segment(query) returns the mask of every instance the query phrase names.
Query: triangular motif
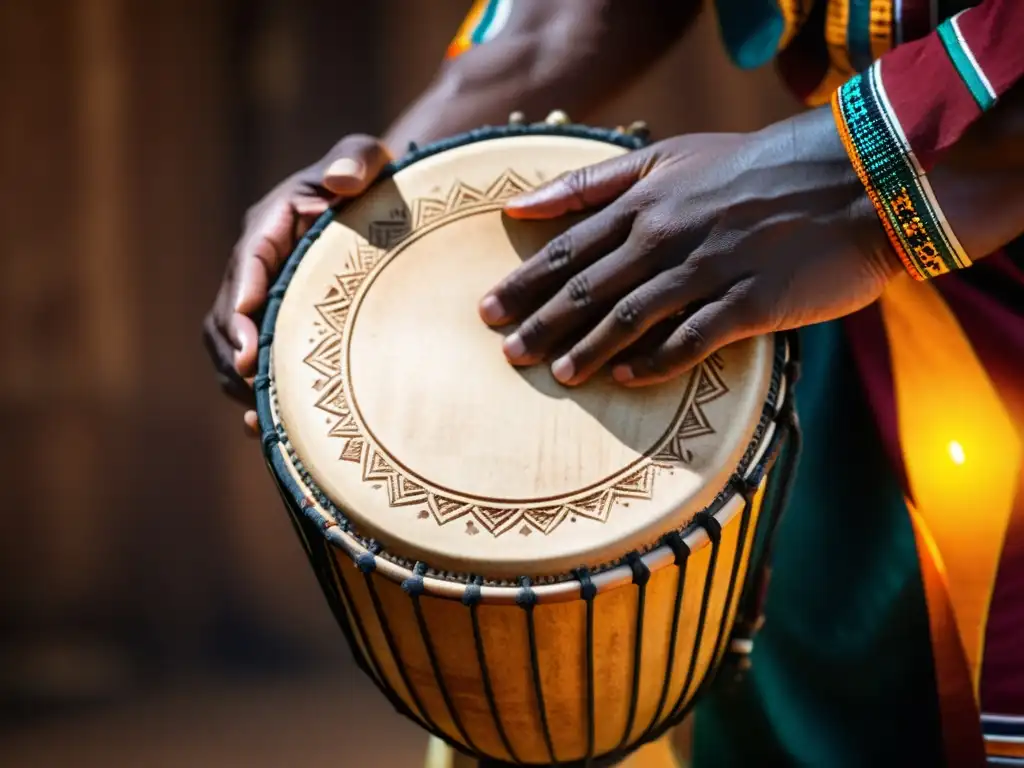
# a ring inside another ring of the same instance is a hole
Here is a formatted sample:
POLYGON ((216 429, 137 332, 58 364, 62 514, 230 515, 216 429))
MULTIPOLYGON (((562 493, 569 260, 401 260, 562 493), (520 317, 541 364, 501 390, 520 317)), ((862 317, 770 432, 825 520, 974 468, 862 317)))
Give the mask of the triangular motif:
POLYGON ((447 212, 445 201, 427 198, 416 200, 413 210, 413 228, 418 229, 443 216, 447 212))
POLYGON ((388 478, 388 489, 389 503, 393 506, 404 506, 426 502, 428 494, 423 487, 407 479, 402 475, 395 473, 388 478))
POLYGON ((320 396, 316 403, 316 407, 335 415, 343 417, 349 415, 349 409, 342 382, 339 378, 320 396))
POLYGON ((429 494, 427 501, 428 507, 439 524, 444 524, 461 517, 471 512, 473 508, 472 504, 451 499, 433 494, 429 494))
POLYGON ((382 480, 387 480, 394 472, 394 470, 384 457, 379 453, 371 448, 363 463, 363 481, 382 480))
POLYGON ((350 412, 345 412, 340 418, 332 427, 328 434, 330 437, 353 438, 357 438, 361 437, 358 425, 350 412))
POLYGON ((677 437, 684 439, 692 439, 712 434, 714 434, 714 430, 711 426, 706 416, 700 406, 695 400, 685 415, 677 432, 677 437))
POLYGON ((561 523, 571 510, 567 507, 541 510, 531 510, 524 513, 524 519, 541 532, 547 534, 561 523))
POLYGON ((338 333, 342 333, 351 303, 350 299, 346 295, 333 301, 317 305, 317 310, 329 326, 338 333))
POLYGON ((357 273, 349 273, 337 275, 335 277, 343 295, 350 300, 354 298, 357 292, 359 287, 365 280, 367 273, 361 271, 357 273))
POLYGON ((695 401, 700 404, 706 404, 727 393, 728 390, 719 373, 712 366, 705 364, 700 366, 698 373, 699 378, 695 395, 695 401))
POLYGON ((333 377, 340 374, 341 354, 341 337, 336 335, 328 335, 304 358, 304 362, 318 372, 327 377, 333 377))
POLYGON ((356 463, 361 463, 363 455, 363 449, 366 444, 361 438, 354 438, 347 441, 339 457, 341 460, 356 463))
POLYGON ((451 191, 446 201, 446 209, 448 213, 456 211, 464 207, 485 202, 485 194, 468 185, 458 182, 451 191))
POLYGON ((613 502, 613 493, 610 491, 603 492, 579 501, 573 502, 570 506, 572 512, 580 516, 600 522, 604 522, 607 518, 613 502))
POLYGON ((485 195, 488 199, 495 200, 504 200, 513 197, 531 189, 532 185, 513 171, 509 169, 503 173, 487 191, 485 195))
POLYGON ((372 242, 362 242, 357 246, 356 253, 356 262, 358 266, 358 271, 363 274, 363 277, 373 269, 379 261, 383 253, 381 247, 376 245, 372 242))
POLYGON ((673 467, 692 463, 693 453, 691 450, 684 447, 681 436, 678 432, 664 447, 660 452, 653 457, 654 463, 662 467, 673 467))
POLYGON ((654 472, 654 468, 649 465, 643 469, 624 479, 615 484, 614 489, 615 495, 639 498, 649 498, 653 490, 654 472))
POLYGON ((475 516, 493 535, 498 536, 514 527, 522 518, 524 513, 522 509, 508 508, 494 508, 477 506, 473 508, 475 516))

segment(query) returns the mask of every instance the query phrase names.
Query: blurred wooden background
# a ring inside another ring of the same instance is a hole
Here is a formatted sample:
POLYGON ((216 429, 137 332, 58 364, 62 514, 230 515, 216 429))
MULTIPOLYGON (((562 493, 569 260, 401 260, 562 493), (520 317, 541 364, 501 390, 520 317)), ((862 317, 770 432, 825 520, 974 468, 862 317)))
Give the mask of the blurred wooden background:
MULTIPOLYGON (((466 0, 344 2, 340 0, 7 0, 0 4, 0 203, 0 409, 3 492, 0 507, 0 698, 22 713, 27 705, 126 695, 141 683, 158 683, 205 669, 329 669, 362 689, 261 463, 257 447, 242 435, 239 409, 221 399, 201 345, 200 327, 246 208, 289 172, 313 160, 348 131, 379 132, 424 87, 469 4, 466 0)), ((741 74, 730 67, 716 38, 715 19, 707 13, 694 32, 639 85, 590 120, 608 126, 643 117, 658 137, 691 130, 748 130, 793 111, 772 70, 741 74)))

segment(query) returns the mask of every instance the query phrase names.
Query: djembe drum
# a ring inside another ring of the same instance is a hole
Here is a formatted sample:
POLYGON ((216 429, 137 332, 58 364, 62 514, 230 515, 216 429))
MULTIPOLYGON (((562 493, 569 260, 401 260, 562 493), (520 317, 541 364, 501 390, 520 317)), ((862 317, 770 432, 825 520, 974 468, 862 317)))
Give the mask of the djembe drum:
POLYGON ((513 369, 501 353, 502 334, 479 321, 476 306, 485 291, 568 224, 516 222, 502 216, 502 201, 568 170, 605 160, 641 144, 627 132, 546 123, 488 128, 410 153, 360 198, 324 215, 302 241, 272 288, 262 328, 256 389, 265 456, 332 609, 361 668, 401 712, 464 753, 516 764, 595 764, 620 758, 679 722, 728 651, 747 652, 760 600, 752 553, 775 526, 777 505, 766 504, 770 476, 793 471, 774 460, 789 429, 790 341, 781 335, 756 338, 725 348, 679 379, 652 388, 624 389, 605 376, 571 390, 557 385, 546 366, 513 369))

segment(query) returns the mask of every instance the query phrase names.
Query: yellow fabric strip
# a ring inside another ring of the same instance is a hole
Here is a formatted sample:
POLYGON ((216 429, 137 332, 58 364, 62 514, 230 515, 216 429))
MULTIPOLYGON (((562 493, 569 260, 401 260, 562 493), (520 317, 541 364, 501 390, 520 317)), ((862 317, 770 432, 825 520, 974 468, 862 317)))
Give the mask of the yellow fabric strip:
POLYGON ((453 58, 472 48, 472 36, 482 17, 487 5, 487 0, 474 0, 471 8, 448 47, 446 57, 453 58))
POLYGON ((835 70, 841 82, 846 80, 854 74, 847 47, 847 41, 849 18, 849 6, 850 0, 828 0, 825 29, 825 39, 829 53, 830 63, 830 70, 835 70))
POLYGON ((778 52, 784 50, 800 30, 810 11, 809 0, 778 0, 778 5, 784 21, 784 29, 777 45, 778 52))
POLYGON ((987 754, 994 757, 1015 757, 1024 758, 1024 742, 1017 742, 999 739, 998 737, 986 737, 985 743, 987 754))
POLYGON ((871 0, 870 11, 870 42, 872 58, 876 60, 892 48, 893 0, 871 0))
POLYGON ((880 300, 891 355, 900 438, 913 502, 935 545, 945 569, 951 606, 970 672, 972 688, 977 699, 989 604, 1018 481, 1022 447, 1011 418, 955 317, 932 284, 914 281, 903 273, 893 281, 880 300))
POLYGON ((947 574, 935 541, 920 514, 915 510, 912 502, 907 498, 906 503, 913 528, 920 566, 927 607, 944 747, 947 764, 959 768, 981 767, 985 762, 985 751, 980 729, 980 715, 965 654, 951 604, 947 574))

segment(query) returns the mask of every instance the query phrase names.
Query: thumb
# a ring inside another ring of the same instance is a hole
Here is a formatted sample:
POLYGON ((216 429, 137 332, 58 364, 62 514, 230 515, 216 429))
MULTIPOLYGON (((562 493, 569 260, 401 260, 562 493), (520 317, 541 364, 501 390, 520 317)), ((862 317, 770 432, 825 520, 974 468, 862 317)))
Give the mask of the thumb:
POLYGON ((377 177, 392 158, 387 148, 376 138, 364 135, 353 135, 345 138, 332 149, 328 156, 332 160, 325 171, 322 184, 330 193, 344 197, 351 197, 361 194, 377 177))
POLYGON ((517 196, 506 202, 504 212, 514 219, 549 219, 607 204, 623 194, 648 173, 652 164, 653 156, 648 151, 635 151, 623 156, 594 165, 570 171, 535 189, 517 196))

